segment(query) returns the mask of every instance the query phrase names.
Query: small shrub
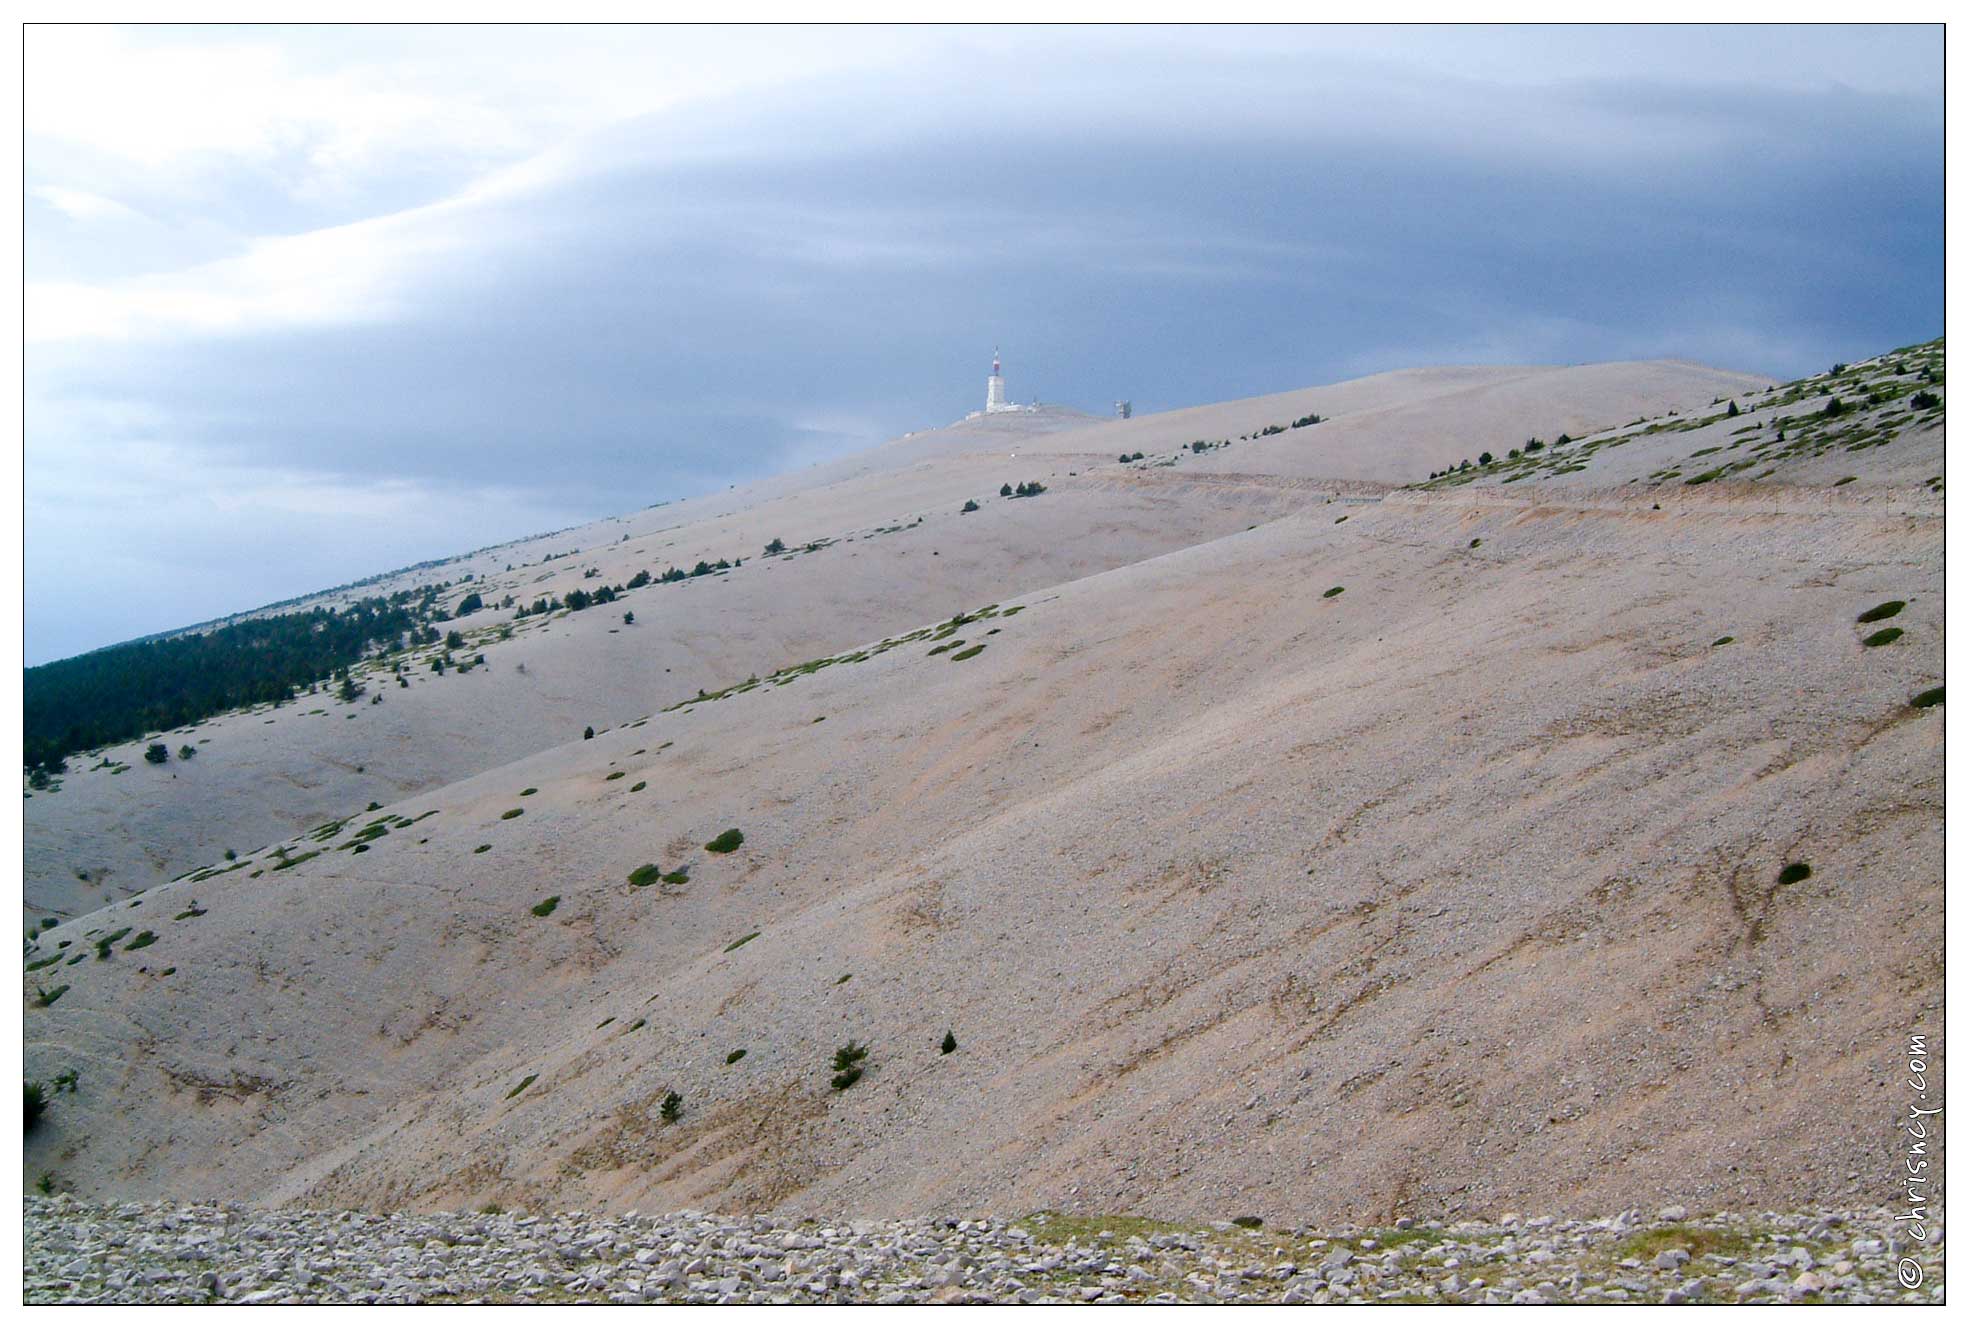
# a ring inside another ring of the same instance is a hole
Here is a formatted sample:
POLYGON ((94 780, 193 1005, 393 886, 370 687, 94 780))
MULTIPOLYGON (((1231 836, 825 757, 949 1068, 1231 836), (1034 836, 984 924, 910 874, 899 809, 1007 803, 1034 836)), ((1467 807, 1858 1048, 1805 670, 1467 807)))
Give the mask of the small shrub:
POLYGON ((1896 627, 1889 627, 1869 635, 1862 640, 1863 647, 1874 647, 1883 646, 1896 640, 1903 635, 1903 629, 1896 627))
POLYGON ((724 948, 725 953, 730 953, 742 947, 762 933, 756 931, 747 934, 734 941, 724 948))
POLYGON ((508 1101, 523 1093, 538 1077, 536 1072, 527 1075, 511 1089, 505 1097, 508 1101))
POLYGON ((1469 548, 1473 549, 1481 546, 1482 542, 1482 538, 1473 538, 1469 543, 1469 548))
POLYGON ((725 854, 735 851, 744 841, 744 835, 738 828, 731 828, 721 833, 705 844, 704 848, 710 853, 725 854))
POLYGON ((1232 1224, 1238 1227, 1249 1230, 1255 1230, 1263 1227, 1263 1218, 1256 1216, 1247 1215, 1235 1217, 1231 1220, 1232 1224))
POLYGON ((687 868, 680 868, 669 873, 664 874, 661 879, 664 884, 673 885, 680 885, 687 884, 689 880, 687 868))
POLYGON ((625 777, 625 772, 618 771, 612 773, 607 776, 605 782, 617 780, 625 777))
POLYGON ((197 749, 189 744, 180 745, 177 756, 182 760, 188 760, 194 758, 197 754, 197 749))
POLYGON ((647 787, 647 781, 639 781, 631 786, 629 792, 640 792, 647 787))
POLYGON ((148 746, 144 755, 146 761, 152 764, 163 764, 167 762, 170 756, 168 747, 163 742, 154 742, 148 746))
POLYGON ((1013 497, 1013 490, 1011 484, 1002 484, 999 493, 1001 497, 1013 497))
POLYGON ((1916 708, 1927 708, 1944 704, 1944 687, 1938 686, 1917 694, 1910 699, 1910 705, 1916 708))
POLYGON ((786 546, 782 539, 776 537, 764 546, 764 555, 777 555, 785 552, 786 546))
POLYGON ((141 933, 123 948, 126 952, 146 948, 154 943, 157 939, 156 933, 146 930, 141 933))
POLYGON ((747 1049, 743 1048, 739 1048, 727 1054, 724 1064, 731 1065, 743 1059, 747 1054, 747 1049))
POLYGON ((38 1122, 46 1110, 48 1099, 47 1092, 44 1086, 38 1082, 25 1081, 25 1128, 31 1130, 38 1122))
POLYGON ((1489 466, 1494 459, 1492 453, 1485 451, 1480 453, 1478 460, 1478 466, 1489 466))
POLYGON ((595 732, 592 726, 589 726, 584 729, 583 740, 591 740, 595 737, 595 732))
POLYGON ((940 1055, 949 1055, 957 1049, 957 1042, 954 1036, 954 1031, 948 1029, 940 1045, 940 1055))
POLYGON ((980 505, 974 500, 967 500, 960 510, 960 513, 970 513, 980 510, 980 505))
POLYGON ((1322 593, 1322 598, 1330 599, 1338 596, 1343 593, 1345 587, 1339 586, 1335 586, 1322 593))
POLYGON ((949 657, 952 662, 963 661, 974 657, 981 653, 986 647, 986 643, 980 643, 976 645, 954 653, 949 657))
POLYGON ((1809 864, 1800 862, 1788 864, 1778 872, 1777 880, 1780 885, 1790 885, 1804 880, 1812 876, 1812 870, 1809 864))
POLYGON ((649 863, 639 867, 628 874, 627 880, 630 885, 639 887, 648 885, 659 880, 663 874, 659 866, 653 863, 649 863))
POLYGON ((524 809, 518 808, 514 808, 502 813, 499 819, 506 820, 510 820, 524 815, 524 809))
POLYGON ((532 907, 530 911, 534 916, 543 918, 551 915, 557 907, 561 899, 558 895, 548 897, 532 907))
POLYGON ((1712 643, 1712 647, 1718 647, 1729 644, 1735 641, 1734 637, 1730 635, 1726 635, 1717 639, 1712 643))
POLYGON ((482 844, 474 849, 473 853, 478 854, 488 852, 493 846, 489 844, 482 844))
POLYGON ((1935 394, 1926 390, 1916 392, 1910 397, 1909 402, 1912 409, 1916 411, 1922 411, 1934 409, 1942 405, 1942 400, 1935 394))
POLYGON ((538 792, 537 787, 527 787, 521 791, 519 796, 524 797, 532 796, 538 792))
POLYGON ((680 1095, 673 1090, 666 1094, 660 1105, 659 1114, 662 1120, 667 1123, 675 1123, 681 1116, 683 1101, 680 1095))
POLYGON ((51 989, 36 988, 35 1006, 44 1008, 51 1006, 69 989, 69 985, 63 984, 51 989))
POLYGON ((834 1055, 832 1087, 837 1091, 846 1090, 862 1076, 864 1062, 869 1052, 867 1045, 850 1042, 837 1049, 834 1055))
POLYGON ((1874 607, 1857 616, 1856 622, 1864 624, 1884 620, 1898 615, 1905 606, 1906 601, 1890 600, 1874 607))

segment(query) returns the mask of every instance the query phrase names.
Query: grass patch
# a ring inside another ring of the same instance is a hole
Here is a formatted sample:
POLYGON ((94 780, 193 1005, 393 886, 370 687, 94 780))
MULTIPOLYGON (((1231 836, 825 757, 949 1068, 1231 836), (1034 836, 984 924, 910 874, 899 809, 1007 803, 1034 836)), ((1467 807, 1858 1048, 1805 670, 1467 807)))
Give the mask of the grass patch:
POLYGON ((1910 699, 1910 706, 1923 709, 1944 704, 1944 687, 1938 686, 1917 694, 1910 699))
POLYGON ((747 1054, 747 1049, 743 1048, 739 1048, 727 1054, 725 1058, 725 1064, 731 1065, 743 1059, 747 1054))
POLYGON ((548 897, 532 907, 530 912, 537 917, 546 917, 552 915, 562 898, 557 895, 548 897))
POLYGON ((473 850, 473 854, 479 854, 487 852, 493 847, 489 844, 482 844, 473 850))
POLYGON ((664 874, 661 879, 664 884, 673 885, 683 885, 689 882, 688 868, 680 868, 672 872, 664 874))
POLYGON ((1777 880, 1780 885, 1791 885, 1809 878, 1813 874, 1809 863, 1797 862, 1784 866, 1777 875, 1777 880))
POLYGON ((1864 624, 1880 621, 1891 618, 1899 614, 1905 606, 1906 601, 1890 600, 1874 607, 1857 616, 1856 622, 1864 624))
POLYGON ((1889 644, 1904 635, 1904 630, 1898 627, 1889 627, 1871 634, 1863 639, 1861 644, 1867 648, 1882 646, 1889 644))
POLYGON ((612 781, 624 778, 625 772, 618 771, 609 774, 606 778, 606 781, 612 781))
POLYGON ((967 660, 976 656, 986 649, 986 643, 980 643, 967 649, 956 652, 949 657, 952 662, 967 660))
POLYGON ((731 828, 721 833, 705 844, 704 848, 710 853, 725 854, 735 851, 744 841, 744 835, 738 828, 731 828))
POLYGON ((1342 586, 1334 586, 1322 593, 1322 598, 1329 599, 1336 597, 1342 594, 1345 588, 1342 586))
POLYGON ((725 953, 729 953, 738 949, 762 934, 756 931, 745 935, 731 943, 724 948, 725 953))
POLYGON ((51 989, 41 989, 37 987, 34 1003, 37 1007, 50 1007, 64 994, 69 990, 69 985, 63 984, 51 989))
POLYGON ((538 792, 537 787, 529 787, 522 790, 519 796, 524 797, 532 796, 538 792))
POLYGON ((647 787, 647 781, 640 781, 630 787, 630 792, 640 792, 647 787))
POLYGON ((157 940, 157 934, 146 929, 123 948, 126 952, 147 948, 157 940))
POLYGON ((1694 1260, 1711 1255, 1741 1256, 1752 1249, 1754 1241, 1747 1233, 1683 1223, 1666 1225, 1635 1234, 1618 1244, 1613 1251, 1615 1260, 1633 1258, 1647 1264, 1664 1251, 1677 1248, 1687 1250, 1694 1260))
POLYGON ((1729 644, 1735 641, 1734 637, 1730 635, 1726 635, 1717 639, 1712 643, 1712 647, 1718 647, 1729 644))
POLYGON ((663 875, 661 868, 652 862, 639 867, 628 874, 627 880, 630 885, 638 887, 649 885, 661 879, 663 875))
POLYGON ((502 813, 500 819, 507 820, 517 818, 523 815, 524 810, 519 808, 515 808, 502 813))
POLYGON ((526 1076, 508 1092, 505 1098, 511 1100, 523 1092, 533 1083, 537 1080, 537 1073, 526 1076))

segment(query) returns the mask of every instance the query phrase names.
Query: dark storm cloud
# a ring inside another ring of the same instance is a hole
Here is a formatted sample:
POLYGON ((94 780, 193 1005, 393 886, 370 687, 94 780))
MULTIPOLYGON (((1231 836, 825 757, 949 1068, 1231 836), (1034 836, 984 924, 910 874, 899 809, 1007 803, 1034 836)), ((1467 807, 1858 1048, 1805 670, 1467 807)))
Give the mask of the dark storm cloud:
MULTIPOLYGON (((806 82, 621 123, 567 145, 540 179, 399 220, 377 242, 416 253, 388 271, 389 315, 242 326, 219 333, 39 344, 30 354, 30 463, 93 413, 136 416, 130 437, 169 441, 186 467, 322 475, 344 485, 410 481, 431 494, 494 482, 555 515, 604 513, 710 488, 973 410, 992 343, 1005 344, 1012 392, 1099 409, 1125 395, 1147 410, 1264 392, 1410 364, 1464 360, 1575 361, 1670 356, 1788 375, 1938 333, 1942 234, 1939 85, 1904 91, 1681 80, 1664 74, 1497 81, 1403 70, 1386 62, 1240 50, 1184 54, 1173 46, 1127 62, 1044 50, 1016 70, 935 67, 806 82)), ((375 570, 356 548, 321 547, 267 572, 264 600, 375 570)), ((31 619, 31 648, 91 645, 31 619)), ((521 533, 487 528, 471 544, 521 533)))

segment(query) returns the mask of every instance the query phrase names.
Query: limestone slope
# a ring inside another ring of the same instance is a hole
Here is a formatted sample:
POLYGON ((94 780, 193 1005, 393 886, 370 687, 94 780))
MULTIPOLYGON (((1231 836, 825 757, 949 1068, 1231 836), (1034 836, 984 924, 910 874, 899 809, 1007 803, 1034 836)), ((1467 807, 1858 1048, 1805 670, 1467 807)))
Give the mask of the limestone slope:
POLYGON ((570 741, 63 925, 35 943, 27 1021, 28 1076, 80 1075, 28 1142, 27 1166, 92 1195, 215 1196, 325 1206, 777 1209, 878 1214, 1039 1210, 1350 1220, 1677 1204, 1746 1208, 1873 1201, 1899 1128, 1893 1078, 1910 1031, 1941 1038, 1942 716, 1942 661, 1942 413, 1909 404, 1939 350, 1856 366, 1851 383, 1795 384, 1742 414, 1622 428, 1369 502, 1326 504, 1072 581, 1027 588, 830 656, 570 741), (837 1093, 829 1059, 849 1041, 870 1048, 862 1079, 837 1093))

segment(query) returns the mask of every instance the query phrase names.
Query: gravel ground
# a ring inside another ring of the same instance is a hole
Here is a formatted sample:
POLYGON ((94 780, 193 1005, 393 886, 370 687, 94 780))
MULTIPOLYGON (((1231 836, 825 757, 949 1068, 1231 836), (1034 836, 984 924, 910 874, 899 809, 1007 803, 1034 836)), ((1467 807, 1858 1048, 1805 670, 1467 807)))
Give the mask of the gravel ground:
POLYGON ((793 1221, 686 1213, 655 1216, 266 1212, 211 1205, 90 1204, 62 1195, 25 1200, 25 1300, 30 1303, 422 1303, 467 1302, 911 1303, 1470 1302, 1943 1302, 1943 1237, 1904 1250, 1888 1213, 1726 1214, 1692 1220, 1679 1209, 1582 1221, 1506 1215, 1498 1221, 1311 1231, 1040 1214, 1021 1220, 793 1221), (1921 1265, 1921 1286, 1906 1290, 1899 1281, 1912 1262, 1921 1265))

